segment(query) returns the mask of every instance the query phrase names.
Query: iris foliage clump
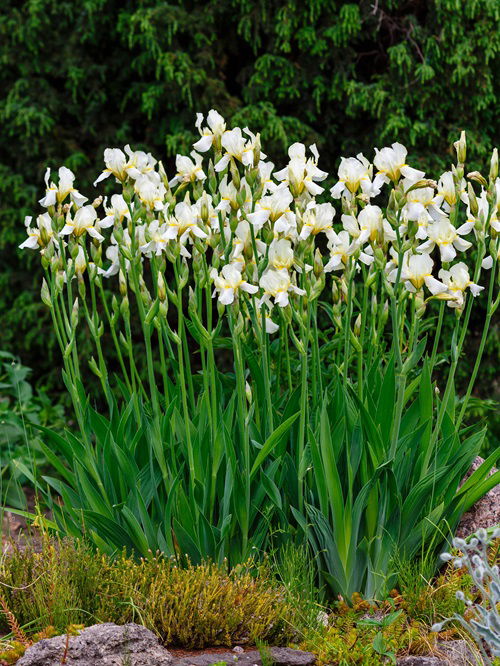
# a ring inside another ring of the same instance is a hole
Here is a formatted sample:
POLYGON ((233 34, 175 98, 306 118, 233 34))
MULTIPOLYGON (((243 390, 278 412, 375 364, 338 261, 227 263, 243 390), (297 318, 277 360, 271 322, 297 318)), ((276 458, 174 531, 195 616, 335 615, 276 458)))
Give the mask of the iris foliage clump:
POLYGON ((206 118, 197 114, 199 137, 189 155, 177 155, 175 172, 169 176, 153 155, 127 147, 105 149, 105 167, 94 183, 116 184, 111 195, 90 201, 75 187, 74 172, 62 166, 56 176, 47 169, 41 215, 26 218, 25 249, 39 251, 45 276, 40 296, 50 312, 64 364, 64 377, 80 430, 63 436, 46 430, 43 450, 59 476, 32 477, 52 509, 55 528, 69 535, 87 534, 102 550, 113 554, 124 547, 146 557, 151 550, 199 562, 207 558, 234 565, 270 547, 271 535, 310 544, 319 580, 348 599, 357 591, 374 598, 387 592, 395 582, 395 558, 411 558, 432 543, 437 548, 467 509, 500 480, 500 472, 487 476, 498 458, 497 450, 460 486, 484 439, 485 429, 462 424, 498 301, 499 186, 497 150, 493 151, 487 175, 466 171, 466 135, 456 141, 456 163, 434 180, 407 163, 407 149, 399 142, 375 151, 371 160, 361 154, 341 160, 336 184, 327 193, 317 147, 295 143, 288 149, 289 161, 279 170, 266 158, 259 135, 246 128, 228 128, 222 116, 212 109, 206 118), (475 301, 482 299, 486 314, 479 349, 464 398, 457 409, 454 382, 475 301), (100 382, 101 392, 90 393, 82 380, 82 365, 87 363, 100 382), (87 359, 79 353, 77 330, 84 329, 94 345, 94 355, 87 359), (451 347, 442 345, 443 321, 452 320, 451 347), (114 345, 118 367, 109 368, 107 346, 114 345))

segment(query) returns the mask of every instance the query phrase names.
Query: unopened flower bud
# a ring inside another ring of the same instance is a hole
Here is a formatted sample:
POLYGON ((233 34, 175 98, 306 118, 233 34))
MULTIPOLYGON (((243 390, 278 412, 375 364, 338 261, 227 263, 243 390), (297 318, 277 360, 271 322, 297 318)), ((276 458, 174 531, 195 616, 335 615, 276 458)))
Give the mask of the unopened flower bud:
POLYGON ((283 308, 280 308, 280 312, 283 317, 285 322, 288 324, 290 324, 292 320, 292 316, 293 316, 291 307, 289 305, 283 308))
POLYGON ((394 189, 391 189, 389 196, 389 199, 387 209, 387 213, 396 211, 398 207, 397 203, 396 194, 394 189))
POLYGON ((127 295, 127 282, 126 277, 122 270, 120 270, 119 273, 119 288, 121 296, 124 297, 127 295))
POLYGON ((132 184, 128 183, 124 186, 122 195, 124 199, 127 204, 130 204, 133 198, 134 194, 134 188, 132 184))
POLYGON ((76 243, 70 243, 69 248, 71 258, 74 260, 76 259, 79 253, 79 245, 76 243))
POLYGON ((332 285, 332 299, 335 304, 338 301, 339 297, 339 290, 337 284, 335 280, 333 280, 332 285))
POLYGON ((361 322, 362 324, 361 314, 358 314, 354 324, 354 332, 355 336, 359 337, 361 333, 361 322))
POLYGON ((170 188, 168 178, 166 174, 164 166, 161 160, 158 163, 158 172, 162 181, 163 184, 167 190, 167 191, 171 189, 170 188))
POLYGON ((171 263, 175 263, 176 260, 180 253, 180 247, 178 243, 168 243, 165 248, 165 253, 167 257, 171 263))
POLYGON ((236 200, 239 208, 241 208, 246 202, 248 198, 248 194, 245 186, 241 188, 241 190, 237 193, 236 200))
POLYGON ((197 308, 197 304, 195 292, 190 285, 188 288, 188 308, 190 311, 193 310, 196 312, 197 308))
POLYGON ((382 309, 381 321, 382 327, 383 328, 387 322, 389 314, 389 306, 387 301, 386 301, 382 309))
POLYGON ((478 214, 478 209, 479 211, 477 199, 471 182, 467 183, 468 198, 470 211, 474 219, 478 214))
POLYGON ((93 242, 90 247, 90 252, 92 260, 97 266, 101 266, 102 264, 102 245, 98 243, 96 246, 93 242))
POLYGON ((487 188, 488 184, 484 177, 477 171, 472 171, 474 172, 469 172, 467 175, 468 178, 475 181, 479 183, 484 187, 487 188))
POLYGON ((374 250, 375 264, 378 269, 382 269, 385 267, 386 261, 386 256, 383 250, 379 247, 378 247, 374 250))
POLYGON ((184 260, 180 267, 179 276, 179 285, 181 289, 185 287, 188 281, 189 277, 189 269, 187 264, 184 260))
POLYGON ((65 275, 63 271, 58 271, 56 275, 55 282, 55 288, 57 293, 59 294, 61 293, 65 283, 65 275))
POLYGON ((248 403, 251 404, 253 400, 252 391, 250 385, 247 380, 247 382, 245 384, 245 392, 248 403))
POLYGON ((254 157, 253 164, 254 168, 258 167, 260 161, 261 147, 260 133, 257 133, 256 136, 255 140, 253 153, 254 157))
POLYGON ((244 320, 242 315, 241 312, 238 312, 236 323, 234 327, 234 333, 236 336, 240 336, 243 332, 244 328, 244 320))
POLYGON ((406 190, 406 194, 416 189, 429 188, 427 187, 435 189, 437 188, 437 183, 435 180, 429 179, 422 179, 413 184, 406 190))
POLYGON ((498 157, 498 149, 494 148, 491 159, 490 166, 489 179, 490 183, 494 183, 497 179, 499 170, 498 157))
POLYGON ((218 186, 217 176, 214 167, 213 161, 210 160, 208 168, 208 182, 209 188, 212 194, 214 194, 217 192, 218 186))
POLYGON ((314 283, 309 295, 310 300, 312 301, 319 297, 323 290, 326 282, 325 275, 323 271, 314 283))
POLYGON ((47 246, 50 240, 50 237, 47 230, 43 225, 40 230, 40 240, 43 247, 47 246))
POLYGON ((208 224, 207 223, 209 216, 208 196, 207 195, 205 191, 201 197, 201 201, 200 216, 204 224, 208 224))
POLYGON ((97 274, 97 267, 92 261, 89 265, 89 281, 94 282, 96 278, 97 274))
POLYGON ((44 277, 42 281, 41 294, 41 299, 44 304, 51 309, 52 305, 52 300, 51 298, 49 289, 46 281, 44 277))
POLYGON ((167 293, 166 295, 166 287, 163 275, 160 271, 158 274, 157 281, 157 289, 158 297, 162 303, 166 300, 167 293))
POLYGON ((123 230, 122 225, 118 222, 116 220, 114 225, 113 232, 113 236, 116 241, 118 245, 121 245, 123 241, 123 230))
POLYGON ((459 164, 464 164, 466 159, 466 134, 464 130, 461 133, 460 139, 454 143, 454 145, 457 155, 457 159, 459 164))
POLYGON ((426 304, 422 292, 418 292, 415 296, 415 300, 416 314, 417 318, 420 318, 424 316, 426 309, 426 304))
POLYGON ((78 324, 79 312, 79 303, 78 298, 76 298, 73 305, 71 315, 71 324, 72 328, 76 328, 77 324, 78 324))
POLYGON ((241 180, 238 168, 234 160, 232 159, 231 158, 230 166, 230 170, 233 182, 234 185, 237 190, 239 190, 241 180))
POLYGON ((79 274, 78 285, 78 291, 80 296, 84 301, 86 294, 86 286, 83 278, 81 274, 79 274))
POLYGON ((317 247, 314 255, 313 270, 314 274, 317 278, 324 273, 324 269, 322 257, 321 253, 319 249, 317 247))
POLYGON ((377 279, 377 275, 376 271, 370 271, 366 281, 366 287, 369 288, 375 285, 377 279))

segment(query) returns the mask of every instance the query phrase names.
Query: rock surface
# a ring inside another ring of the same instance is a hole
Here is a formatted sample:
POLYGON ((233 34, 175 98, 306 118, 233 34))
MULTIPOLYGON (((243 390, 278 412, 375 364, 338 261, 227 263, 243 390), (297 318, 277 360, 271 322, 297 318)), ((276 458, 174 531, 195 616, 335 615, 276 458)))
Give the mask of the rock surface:
POLYGON ((171 666, 173 662, 172 657, 168 651, 159 645, 158 639, 149 629, 132 623, 121 626, 110 623, 104 623, 86 628, 77 636, 70 636, 66 658, 63 662, 67 639, 64 635, 40 641, 29 648, 21 659, 17 662, 17 666, 59 666, 62 662, 69 666, 171 666))
MULTIPOLYGON (((229 666, 234 663, 240 666, 262 666, 261 654, 257 651, 242 652, 237 654, 234 652, 208 653, 202 653, 195 656, 185 657, 174 661, 173 666, 210 666, 216 663, 224 662, 229 666)), ((269 655, 270 659, 275 666, 313 666, 316 660, 315 655, 311 653, 289 648, 278 648, 274 647, 269 649, 269 655)))
POLYGON ((467 643, 463 640, 440 642, 438 648, 439 656, 416 656, 412 655, 401 658, 397 660, 397 666, 475 666, 480 663, 474 656, 467 643))
MULTIPOLYGON (((147 628, 132 623, 121 626, 111 623, 105 623, 86 628, 77 636, 70 636, 67 647, 67 637, 63 635, 40 641, 29 648, 21 659, 17 662, 17 666, 59 666, 62 662, 69 666, 208 666, 220 662, 245 666, 262 666, 262 661, 258 651, 240 652, 203 653, 175 659, 168 651, 160 645, 157 637, 147 628)), ((285 648, 269 648, 270 657, 274 666, 313 666, 316 657, 311 653, 285 648)))
MULTIPOLYGON (((228 666, 262 666, 261 654, 256 650, 244 652, 200 652, 193 655, 174 658, 171 653, 160 645, 157 637, 147 628, 131 623, 120 627, 110 622, 85 628, 78 636, 70 636, 66 654, 67 637, 64 635, 40 641, 29 648, 21 659, 17 662, 17 666, 59 666, 62 662, 69 666, 210 666, 224 661, 228 666)), ((398 659, 397 666, 470 666, 477 663, 467 644, 460 640, 439 643, 439 656, 408 656, 398 659)), ((274 648, 268 650, 269 661, 276 666, 314 666, 316 659, 314 654, 289 648, 274 648)))
MULTIPOLYGON (((486 528, 500 524, 500 484, 493 488, 472 507, 471 510, 464 514, 458 526, 455 537, 465 538, 481 527, 486 528)), ((484 462, 481 457, 477 457, 463 481, 467 480, 474 471, 484 462)), ((493 469, 488 476, 490 476, 498 470, 493 469)))

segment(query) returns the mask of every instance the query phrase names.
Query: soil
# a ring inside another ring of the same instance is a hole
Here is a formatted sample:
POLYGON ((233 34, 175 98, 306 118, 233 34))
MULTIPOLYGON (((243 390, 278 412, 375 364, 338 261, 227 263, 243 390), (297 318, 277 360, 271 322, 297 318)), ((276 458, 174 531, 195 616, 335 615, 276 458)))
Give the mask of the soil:
MULTIPOLYGON (((1 533, 2 541, 2 553, 6 554, 14 548, 23 549, 28 541, 38 550, 40 540, 37 529, 29 526, 29 520, 10 511, 4 510, 2 518, 2 529, 1 533)), ((28 487, 23 488, 26 498, 26 506, 24 510, 31 513, 35 512, 36 498, 33 488, 28 487)))

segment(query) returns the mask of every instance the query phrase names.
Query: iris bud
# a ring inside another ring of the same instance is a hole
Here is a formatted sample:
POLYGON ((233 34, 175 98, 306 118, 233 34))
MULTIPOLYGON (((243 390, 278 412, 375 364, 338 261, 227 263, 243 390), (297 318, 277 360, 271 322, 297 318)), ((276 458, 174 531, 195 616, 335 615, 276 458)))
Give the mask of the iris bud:
POLYGON ((490 183, 495 182, 498 175, 499 168, 498 161, 498 149, 494 148, 490 164, 490 168, 489 177, 490 183))
POLYGON ((466 159, 466 135, 464 130, 461 133, 460 139, 454 143, 454 145, 457 155, 457 159, 459 164, 464 164, 466 159))

